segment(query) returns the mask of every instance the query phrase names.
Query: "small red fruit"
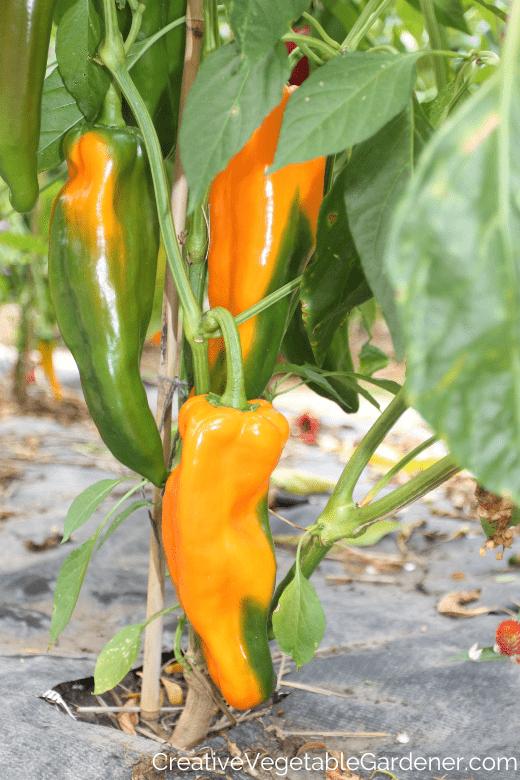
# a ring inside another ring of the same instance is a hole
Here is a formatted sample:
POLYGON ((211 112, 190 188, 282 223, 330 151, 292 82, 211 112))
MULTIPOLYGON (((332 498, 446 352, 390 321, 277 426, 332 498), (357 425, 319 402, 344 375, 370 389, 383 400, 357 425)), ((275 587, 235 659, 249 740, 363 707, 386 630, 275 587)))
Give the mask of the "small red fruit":
POLYGON ((501 622, 497 628, 496 635, 496 642, 501 654, 511 656, 520 655, 520 621, 510 619, 501 622))
MULTIPOLYGON (((308 78, 310 72, 308 58, 304 56, 297 63, 293 69, 289 80, 289 84, 299 86, 308 78)), ((310 35, 311 31, 310 27, 306 26, 302 26, 300 27, 294 27, 294 33, 305 35, 310 35)), ((287 41, 285 44, 288 54, 296 48, 297 44, 291 41, 287 41)))
POLYGON ((309 412, 303 412, 295 421, 296 428, 298 433, 298 438, 306 444, 313 445, 317 444, 317 441, 320 428, 320 423, 319 419, 309 412))

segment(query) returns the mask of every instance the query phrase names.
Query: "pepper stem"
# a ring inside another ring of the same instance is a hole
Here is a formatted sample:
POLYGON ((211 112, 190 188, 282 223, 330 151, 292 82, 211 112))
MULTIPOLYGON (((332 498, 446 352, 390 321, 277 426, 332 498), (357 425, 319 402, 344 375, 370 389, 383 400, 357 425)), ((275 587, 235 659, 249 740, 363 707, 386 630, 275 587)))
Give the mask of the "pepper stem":
POLYGON ((224 405, 243 410, 248 408, 244 379, 241 345, 237 327, 233 316, 230 311, 222 307, 216 307, 210 311, 210 315, 218 322, 224 340, 226 356, 226 388, 219 401, 224 405))

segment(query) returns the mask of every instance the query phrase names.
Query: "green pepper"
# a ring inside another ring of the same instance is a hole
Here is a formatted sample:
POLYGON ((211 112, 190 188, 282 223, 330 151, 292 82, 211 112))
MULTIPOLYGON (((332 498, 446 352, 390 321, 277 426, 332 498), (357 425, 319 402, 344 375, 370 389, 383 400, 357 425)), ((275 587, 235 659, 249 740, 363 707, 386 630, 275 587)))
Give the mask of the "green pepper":
POLYGON ((36 202, 39 190, 37 176, 37 153, 39 138, 42 93, 51 31, 55 0, 4 0, 1 11, 2 15, 0 39, 0 175, 9 185, 11 202, 16 211, 29 212, 36 202))
POLYGON ((62 336, 77 362, 86 402, 92 417, 105 443, 119 461, 159 486, 164 482, 166 475, 160 438, 139 372, 140 358, 152 309, 159 239, 159 232, 152 185, 141 137, 135 128, 94 126, 71 130, 66 138, 64 147, 70 176, 54 202, 50 231, 49 268, 50 290, 62 336))

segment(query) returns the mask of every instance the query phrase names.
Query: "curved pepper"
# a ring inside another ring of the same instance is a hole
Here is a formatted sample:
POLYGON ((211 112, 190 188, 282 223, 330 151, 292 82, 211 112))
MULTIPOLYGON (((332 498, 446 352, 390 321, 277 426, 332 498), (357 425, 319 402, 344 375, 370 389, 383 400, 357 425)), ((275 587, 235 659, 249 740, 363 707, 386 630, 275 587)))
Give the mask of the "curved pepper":
POLYGON ((16 211, 25 212, 31 210, 35 203, 39 192, 37 177, 37 154, 40 126, 41 100, 51 31, 55 0, 3 0, 1 12, 0 57, 0 175, 9 185, 11 202, 16 211))
MULTIPOLYGON (((133 81, 139 90, 153 119, 164 154, 168 153, 174 145, 176 134, 180 93, 180 87, 184 57, 185 37, 185 25, 180 25, 155 42, 133 67, 131 73, 133 81)), ((185 13, 186 0, 154 0, 146 4, 137 41, 148 38, 185 13)))
POLYGON ((66 138, 65 148, 69 177, 54 203, 50 229, 49 274, 50 289, 60 330, 78 365, 85 398, 91 415, 106 445, 119 461, 159 486, 166 477, 160 438, 139 373, 139 363, 153 302, 159 235, 151 182, 141 138, 133 128, 94 127, 72 130, 66 138))
POLYGON ((216 405, 207 396, 193 396, 180 408, 179 431, 182 442, 181 462, 169 476, 163 501, 162 536, 168 567, 182 605, 190 622, 200 639, 210 675, 230 705, 240 709, 253 707, 269 697, 273 689, 274 677, 267 636, 267 619, 275 581, 276 566, 267 516, 267 495, 269 478, 278 461, 289 432, 287 421, 264 400, 251 401, 249 411, 216 405))
MULTIPOLYGON (((208 260, 208 294, 211 307, 224 306, 235 316, 295 277, 300 271, 314 243, 319 210, 322 199, 326 159, 322 158, 289 165, 273 173, 266 173, 274 158, 285 106, 293 88, 285 88, 281 103, 270 113, 243 148, 214 180, 209 195, 210 217, 210 242, 208 260)), ((244 366, 247 397, 255 397, 262 393, 273 372, 291 307, 289 296, 239 326, 244 366)), ((225 356, 222 339, 211 339, 209 347, 212 391, 221 391, 225 376, 225 356)))

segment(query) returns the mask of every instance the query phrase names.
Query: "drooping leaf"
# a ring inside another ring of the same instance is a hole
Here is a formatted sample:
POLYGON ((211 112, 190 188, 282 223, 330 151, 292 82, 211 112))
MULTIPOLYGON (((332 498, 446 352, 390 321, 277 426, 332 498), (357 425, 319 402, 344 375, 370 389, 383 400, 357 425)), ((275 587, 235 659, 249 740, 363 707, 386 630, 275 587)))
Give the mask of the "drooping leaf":
POLYGON ((239 151, 264 118, 281 101, 282 87, 288 75, 288 62, 285 47, 281 43, 253 63, 243 58, 236 44, 232 43, 222 47, 205 58, 187 100, 180 132, 180 146, 183 164, 190 187, 190 203, 192 208, 200 202, 207 188, 217 173, 223 169, 231 157, 239 151))
POLYGON ((396 207, 412 172, 414 152, 413 113, 410 105, 372 137, 354 148, 342 181, 349 226, 367 279, 382 310, 392 336, 397 353, 402 354, 402 342, 393 289, 384 266, 384 260, 392 218, 396 207))
POLYGON ((347 170, 344 170, 337 178, 331 190, 324 199, 320 212, 317 235, 316 251, 313 259, 304 272, 300 293, 302 305, 303 321, 308 334, 310 343, 319 365, 324 361, 336 332, 352 309, 371 297, 371 292, 367 284, 349 228, 344 198, 347 170))
POLYGON ((88 120, 93 121, 98 114, 110 82, 109 76, 106 70, 93 59, 101 40, 102 30, 99 17, 91 0, 76 0, 64 14, 57 29, 56 42, 56 53, 60 74, 67 89, 76 100, 81 111, 88 120))
POLYGON ((368 341, 364 343, 359 355, 359 367, 360 373, 370 376, 374 373, 384 368, 388 365, 389 361, 388 355, 375 345, 368 341))
POLYGON ((520 261, 520 215, 518 195, 520 188, 520 149, 517 142, 520 123, 520 4, 514 3, 500 72, 473 96, 439 130, 421 160, 417 173, 398 212, 388 254, 388 267, 397 291, 408 356, 408 393, 411 404, 419 410, 438 434, 446 439, 455 459, 473 472, 481 483, 498 494, 509 493, 517 504, 520 500, 520 261))
POLYGON ((61 144, 64 134, 85 119, 75 100, 65 87, 58 69, 56 67, 45 79, 42 99, 41 126, 38 153, 38 170, 42 171, 58 166, 63 159, 61 144))
POLYGON ((323 637, 325 629, 325 616, 319 599, 313 585, 301 572, 297 564, 294 577, 284 590, 273 613, 272 622, 275 637, 281 649, 292 657, 298 667, 310 661, 314 655, 323 637))
POLYGON ((415 78, 415 63, 422 53, 418 52, 398 55, 366 52, 353 52, 332 59, 313 73, 291 98, 286 109, 273 169, 277 169, 291 163, 340 152, 369 138, 406 107, 411 95, 415 78))
POLYGON ((57 578, 54 593, 54 597, 50 631, 50 642, 54 644, 69 622, 77 602, 82 585, 92 554, 97 537, 94 535, 81 545, 70 553, 63 563, 57 578))
POLYGON ((94 694, 101 694, 115 687, 126 675, 135 663, 139 653, 143 631, 145 627, 144 622, 127 626, 116 633, 102 649, 98 656, 95 667, 94 676, 95 685, 94 694))
POLYGON ((229 20, 243 55, 253 61, 264 56, 290 27, 291 22, 297 19, 308 8, 309 0, 263 0, 227 0, 229 20))
POLYGON ((348 546, 368 547, 377 544, 380 540, 394 531, 400 526, 400 522, 396 521, 383 519, 376 522, 369 526, 361 535, 354 537, 349 537, 344 540, 348 546))
POLYGON ((62 543, 67 541, 73 532, 79 528, 88 521, 98 507, 107 497, 117 485, 124 481, 121 479, 103 479, 89 486, 75 498, 69 508, 64 524, 64 531, 62 543))

